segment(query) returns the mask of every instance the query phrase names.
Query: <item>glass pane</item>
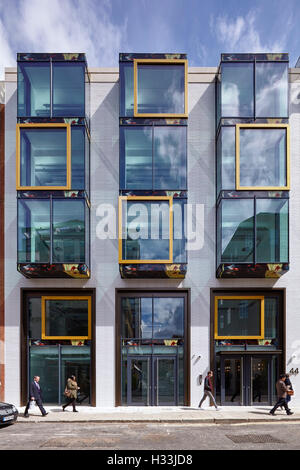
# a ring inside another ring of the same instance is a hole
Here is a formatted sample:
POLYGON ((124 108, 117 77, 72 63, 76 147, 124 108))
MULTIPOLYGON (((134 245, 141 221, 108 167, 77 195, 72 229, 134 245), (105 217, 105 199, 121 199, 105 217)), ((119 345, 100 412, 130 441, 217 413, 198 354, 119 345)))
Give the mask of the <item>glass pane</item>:
POLYGON ((61 351, 61 387, 60 394, 62 403, 65 399, 63 394, 68 378, 72 375, 76 376, 76 381, 80 389, 78 392, 77 402, 83 405, 90 405, 90 346, 62 346, 61 351))
POLYGON ((175 359, 157 358, 157 391, 156 389, 157 396, 157 404, 158 406, 162 404, 171 406, 176 404, 175 387, 175 359))
POLYGON ((153 300, 153 338, 184 338, 184 298, 176 297, 164 298, 166 297, 158 298, 155 297, 153 300))
POLYGON ((152 298, 129 298, 122 298, 121 302, 122 316, 122 337, 127 338, 152 338, 152 298))
POLYGON ((223 262, 253 262, 254 242, 254 205, 253 200, 223 200, 221 205, 222 211, 221 242, 222 249, 221 260, 223 262))
POLYGON ((76 262, 80 263, 85 262, 85 200, 53 200, 53 262, 70 263, 76 262))
POLYGON ((186 217, 185 213, 186 205, 186 200, 175 199, 173 202, 173 263, 187 263, 186 238, 186 217))
POLYGON ((218 336, 224 337, 241 336, 261 336, 261 299, 218 299, 218 336))
POLYGON ((73 190, 85 189, 85 128, 82 126, 71 126, 71 143, 72 155, 71 153, 72 163, 71 167, 72 171, 72 183, 71 185, 73 190))
POLYGON ((269 360, 255 357, 251 357, 251 365, 252 399, 253 403, 255 402, 262 403, 260 402, 269 403, 268 386, 269 385, 268 374, 269 360))
POLYGON ((289 117, 288 106, 288 63, 256 63, 256 117, 289 117))
POLYGON ((274 346, 279 347, 279 334, 278 327, 279 313, 278 298, 267 298, 266 296, 265 301, 265 340, 269 340, 269 344, 274 346))
POLYGON ((120 127, 120 151, 121 173, 121 184, 124 189, 152 189, 153 185, 152 176, 152 127, 140 127, 128 128, 120 127))
POLYGON ((85 65, 82 63, 61 63, 55 62, 53 65, 53 116, 74 117, 85 117, 85 65))
POLYGON ((50 259, 50 201, 30 200, 24 200, 18 199, 18 263, 47 263, 50 259))
POLYGON ((137 105, 138 113, 163 114, 161 113, 183 114, 185 111, 185 69, 183 64, 164 64, 166 65, 151 64, 143 65, 138 63, 138 94, 137 105))
POLYGON ((138 359, 131 359, 130 362, 131 367, 130 368, 131 379, 130 383, 131 387, 131 403, 137 405, 149 405, 149 358, 140 358, 138 359))
POLYGON ((35 62, 37 63, 18 62, 18 117, 46 117, 50 116, 50 64, 35 62))
POLYGON ((164 189, 173 190, 186 188, 186 173, 187 157, 186 153, 187 149, 187 131, 186 127, 170 127, 154 127, 154 189, 164 189))
POLYGON ((168 260, 170 256, 169 249, 169 206, 168 202, 161 201, 157 202, 152 201, 150 202, 145 201, 135 202, 127 201, 127 204, 123 204, 123 215, 122 219, 124 222, 125 236, 123 242, 123 259, 128 260, 168 260))
POLYGON ((124 117, 133 116, 134 112, 134 85, 133 66, 133 62, 129 63, 119 63, 120 71, 120 117, 124 117))
POLYGON ((277 263, 288 262, 288 201, 280 199, 257 199, 256 204, 256 228, 257 232, 256 247, 256 254, 257 262, 262 263, 277 263))
POLYGON ((88 336, 88 324, 89 320, 88 315, 88 300, 76 299, 72 300, 62 299, 52 299, 50 300, 45 300, 45 332, 46 336, 77 337, 88 336))
POLYGON ((40 376, 40 383, 43 393, 43 404, 57 404, 59 397, 59 361, 58 346, 31 346, 29 350, 30 352, 29 364, 30 374, 30 380, 32 380, 34 376, 40 376))
POLYGON ((242 384, 241 380, 242 376, 242 359, 238 358, 239 359, 225 359, 224 364, 225 384, 225 402, 239 405, 242 404, 242 384))
POLYGON ((41 338, 41 298, 39 297, 32 297, 28 299, 28 303, 29 325, 29 330, 28 334, 29 338, 37 340, 41 338))
POLYGON ((219 135, 219 139, 221 147, 218 152, 221 154, 219 166, 221 166, 220 170, 221 176, 221 187, 218 189, 229 190, 234 190, 236 186, 235 183, 235 156, 236 152, 235 147, 235 127, 222 127, 219 135))
POLYGON ((268 186, 275 187, 281 187, 286 186, 287 180, 286 157, 286 129, 275 129, 267 128, 265 129, 240 129, 240 185, 246 187, 264 187, 268 186))
POLYGON ((222 117, 252 117, 254 114, 253 98, 254 94, 253 83, 254 79, 253 70, 253 63, 222 63, 222 70, 221 98, 222 102, 222 117))
POLYGON ((31 128, 33 129, 20 128, 20 135, 21 171, 21 186, 67 186, 67 146, 66 129, 52 128, 31 128))

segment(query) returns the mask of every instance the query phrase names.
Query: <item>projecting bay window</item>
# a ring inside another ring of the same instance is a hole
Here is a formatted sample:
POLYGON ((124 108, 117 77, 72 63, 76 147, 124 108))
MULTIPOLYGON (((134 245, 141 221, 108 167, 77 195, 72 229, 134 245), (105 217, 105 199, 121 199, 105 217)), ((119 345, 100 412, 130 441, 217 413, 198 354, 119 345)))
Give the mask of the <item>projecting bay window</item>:
POLYGON ((133 58, 126 62, 120 62, 120 116, 131 116, 143 118, 152 117, 164 118, 177 117, 185 118, 188 116, 187 103, 187 59, 177 59, 174 54, 172 58, 133 58))
POLYGON ((279 267, 289 262, 288 239, 289 241, 288 222, 288 199, 284 198, 257 198, 252 198, 234 199, 236 198, 221 199, 217 209, 217 257, 218 261, 219 277, 221 277, 224 266, 227 265, 231 270, 231 275, 236 275, 238 278, 239 270, 244 270, 249 274, 251 270, 255 278, 255 269, 260 265, 269 265, 268 270, 271 265, 279 267))
POLYGON ((33 199, 18 198, 18 262, 19 266, 24 265, 32 266, 32 269, 28 269, 25 273, 29 276, 31 272, 34 273, 38 265, 46 265, 53 266, 57 265, 64 266, 66 272, 69 265, 89 265, 89 209, 85 199, 72 199, 54 198, 51 197, 43 199, 31 198, 33 199))
POLYGON ((52 124, 31 124, 17 124, 17 142, 16 146, 17 166, 17 190, 85 190, 89 193, 89 138, 85 126, 60 123, 52 124))
POLYGON ((187 126, 120 126, 120 189, 137 190, 186 190, 187 184, 187 126))
POLYGON ((161 265, 168 264, 172 265, 177 264, 186 263, 185 238, 184 200, 174 200, 170 196, 154 197, 120 196, 119 201, 119 263, 122 265, 130 264, 134 265, 161 265))
POLYGON ((49 59, 38 61, 34 57, 32 61, 18 60, 18 118, 30 117, 41 118, 64 117, 86 117, 86 101, 88 101, 88 91, 86 84, 88 77, 85 61, 74 62, 72 61, 54 61, 49 59))
POLYGON ((288 57, 284 54, 280 54, 280 59, 274 55, 268 59, 268 55, 260 54, 252 54, 248 57, 232 59, 227 57, 223 54, 220 69, 220 83, 218 87, 218 101, 219 109, 218 116, 221 118, 231 118, 236 119, 249 118, 253 119, 278 118, 288 118, 289 114, 288 105, 288 57))
POLYGON ((219 132, 217 140, 217 195, 222 190, 288 190, 290 187, 290 168, 289 164, 290 160, 289 149, 289 124, 236 124, 236 126, 221 126, 219 132))

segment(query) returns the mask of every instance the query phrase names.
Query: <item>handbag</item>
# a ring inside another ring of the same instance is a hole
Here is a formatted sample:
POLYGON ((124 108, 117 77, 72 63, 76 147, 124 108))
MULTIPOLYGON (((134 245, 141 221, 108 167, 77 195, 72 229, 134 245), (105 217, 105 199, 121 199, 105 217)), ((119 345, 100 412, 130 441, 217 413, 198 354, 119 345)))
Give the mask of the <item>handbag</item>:
POLYGON ((288 390, 287 393, 289 396, 293 396, 294 395, 294 391, 292 390, 288 390))
POLYGON ((71 391, 69 389, 65 388, 64 395, 65 397, 69 398, 71 394, 71 391))
POLYGON ((35 409, 36 405, 36 401, 35 400, 31 400, 29 406, 29 410, 31 410, 31 411, 35 409))

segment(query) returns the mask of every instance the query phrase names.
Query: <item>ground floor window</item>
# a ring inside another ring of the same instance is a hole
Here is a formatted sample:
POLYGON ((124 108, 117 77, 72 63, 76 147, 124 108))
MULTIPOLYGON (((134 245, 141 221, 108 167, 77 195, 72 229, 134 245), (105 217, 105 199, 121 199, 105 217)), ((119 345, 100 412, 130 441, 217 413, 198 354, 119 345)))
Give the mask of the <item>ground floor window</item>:
POLYGON ((187 377, 188 371, 187 356, 188 338, 187 291, 157 291, 153 292, 145 291, 119 291, 117 297, 117 389, 117 403, 127 406, 172 406, 183 405, 187 403, 187 377))
POLYGON ((93 296, 93 290, 78 289, 58 290, 35 290, 31 291, 24 289, 22 293, 23 302, 21 315, 22 335, 21 339, 22 345, 22 403, 26 401, 28 394, 28 388, 34 374, 40 376, 43 393, 43 400, 45 404, 60 404, 64 402, 64 391, 67 379, 74 374, 81 389, 77 401, 87 406, 94 403, 94 390, 93 383, 94 371, 93 296))

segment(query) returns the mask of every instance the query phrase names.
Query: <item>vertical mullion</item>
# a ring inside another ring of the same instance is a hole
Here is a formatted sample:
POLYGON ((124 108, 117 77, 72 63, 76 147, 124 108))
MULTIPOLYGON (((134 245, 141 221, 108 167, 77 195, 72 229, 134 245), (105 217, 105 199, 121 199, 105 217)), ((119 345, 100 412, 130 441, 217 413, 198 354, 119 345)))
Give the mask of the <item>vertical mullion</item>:
POLYGON ((51 193, 50 198, 50 236, 50 264, 53 264, 53 198, 51 193))
POLYGON ((154 123, 152 123, 152 190, 156 189, 154 187, 154 123))
POLYGON ((53 116, 53 75, 52 62, 52 58, 50 58, 50 118, 54 117, 53 116))
POLYGON ((253 100, 254 98, 253 104, 254 120, 256 120, 256 58, 254 58, 253 69, 253 100))
POLYGON ((254 241, 253 260, 254 264, 256 264, 257 258, 256 250, 257 236, 256 230, 257 226, 256 221, 256 196, 254 196, 254 230, 254 241))

